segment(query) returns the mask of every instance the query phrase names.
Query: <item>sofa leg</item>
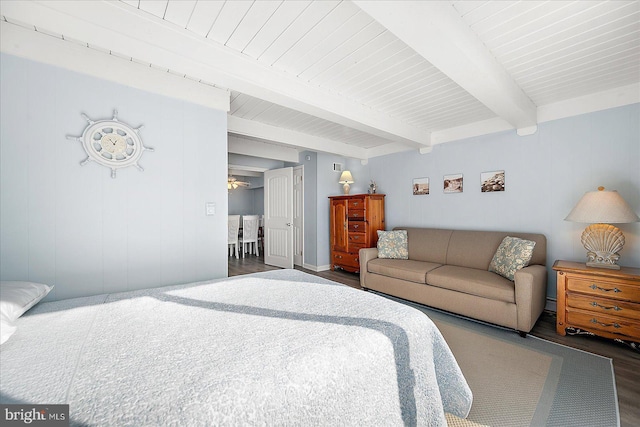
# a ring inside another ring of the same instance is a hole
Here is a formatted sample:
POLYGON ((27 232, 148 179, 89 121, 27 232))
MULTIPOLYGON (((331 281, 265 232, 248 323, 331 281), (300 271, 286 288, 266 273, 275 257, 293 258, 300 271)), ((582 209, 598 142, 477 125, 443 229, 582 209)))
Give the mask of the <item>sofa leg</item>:
POLYGON ((527 332, 521 331, 517 331, 519 335, 523 338, 526 338, 527 336, 527 332))

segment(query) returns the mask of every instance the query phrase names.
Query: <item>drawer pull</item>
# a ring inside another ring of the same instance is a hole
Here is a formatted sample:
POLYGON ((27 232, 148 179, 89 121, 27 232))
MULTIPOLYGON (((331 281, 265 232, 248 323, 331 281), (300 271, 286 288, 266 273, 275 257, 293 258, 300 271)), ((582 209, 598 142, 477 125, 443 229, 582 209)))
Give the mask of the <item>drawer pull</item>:
POLYGON ((595 302, 591 302, 591 304, 593 307, 597 307, 601 308, 605 310, 609 310, 613 309, 615 311, 619 311, 623 310, 621 308, 617 306, 609 307, 601 305, 594 301, 595 302))
POLYGON ((353 228, 357 228, 356 229, 360 227, 358 226, 360 225, 357 224, 353 225, 353 228))
POLYGON ((340 259, 344 258, 340 255, 336 255, 336 258, 340 259))
POLYGON ((621 328, 621 326, 617 323, 608 324, 600 322, 595 318, 591 318, 591 323, 597 324, 601 326, 608 327, 612 326, 615 328, 621 328))
POLYGON ((592 284, 590 288, 594 290, 600 290, 605 292, 609 292, 612 291, 615 293, 621 292, 618 288, 608 289, 604 289, 606 288, 599 287, 595 284, 592 284))

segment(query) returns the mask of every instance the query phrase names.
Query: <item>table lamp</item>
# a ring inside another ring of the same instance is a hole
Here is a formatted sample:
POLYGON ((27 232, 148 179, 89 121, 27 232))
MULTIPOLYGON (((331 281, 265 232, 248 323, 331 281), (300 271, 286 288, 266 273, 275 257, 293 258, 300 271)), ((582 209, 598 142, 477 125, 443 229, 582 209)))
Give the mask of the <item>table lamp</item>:
POLYGON ((344 184, 343 187, 344 193, 345 195, 349 194, 350 188, 350 184, 354 183, 354 180, 352 176, 350 171, 346 170, 344 171, 343 171, 340 177, 339 182, 340 184, 344 184))
POLYGON ((591 223, 582 233, 581 241, 587 252, 587 266, 612 269, 621 269, 617 262, 620 256, 618 252, 623 248, 625 241, 624 235, 619 228, 608 224, 613 223, 628 223, 640 221, 638 216, 620 195, 617 191, 605 191, 604 187, 598 187, 598 191, 587 192, 583 196, 565 219, 574 222, 591 223))

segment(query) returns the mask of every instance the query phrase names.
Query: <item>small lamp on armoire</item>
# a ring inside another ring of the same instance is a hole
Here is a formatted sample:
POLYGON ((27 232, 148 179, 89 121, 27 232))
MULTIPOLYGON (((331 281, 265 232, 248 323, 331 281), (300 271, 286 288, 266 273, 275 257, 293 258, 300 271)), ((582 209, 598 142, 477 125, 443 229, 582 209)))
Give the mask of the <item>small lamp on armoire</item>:
POLYGON ((350 188, 350 184, 354 183, 354 180, 350 171, 346 170, 342 172, 342 173, 339 180, 339 183, 344 185, 343 186, 344 193, 345 195, 349 194, 350 188))
POLYGON ((587 252, 587 266, 614 269, 621 269, 617 263, 620 256, 618 252, 623 248, 625 241, 624 235, 620 229, 610 223, 628 223, 640 221, 638 216, 617 191, 605 191, 604 187, 598 187, 598 191, 586 192, 573 209, 565 219, 569 221, 587 223, 591 224, 582 232, 581 241, 587 252))

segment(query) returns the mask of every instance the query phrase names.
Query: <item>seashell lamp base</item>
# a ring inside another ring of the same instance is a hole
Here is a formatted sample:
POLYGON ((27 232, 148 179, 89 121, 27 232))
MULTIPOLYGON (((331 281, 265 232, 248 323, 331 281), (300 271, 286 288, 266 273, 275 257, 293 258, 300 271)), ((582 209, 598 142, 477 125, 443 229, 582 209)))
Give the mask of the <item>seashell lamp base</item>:
POLYGON ((618 252, 623 248, 625 241, 624 235, 620 229, 612 225, 604 224, 592 224, 585 229, 581 237, 581 241, 587 252, 587 266, 592 267, 612 269, 621 269, 617 262, 620 257, 618 252))

